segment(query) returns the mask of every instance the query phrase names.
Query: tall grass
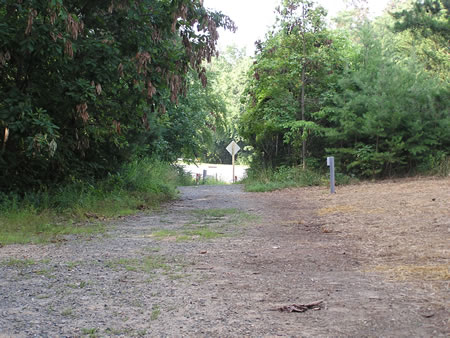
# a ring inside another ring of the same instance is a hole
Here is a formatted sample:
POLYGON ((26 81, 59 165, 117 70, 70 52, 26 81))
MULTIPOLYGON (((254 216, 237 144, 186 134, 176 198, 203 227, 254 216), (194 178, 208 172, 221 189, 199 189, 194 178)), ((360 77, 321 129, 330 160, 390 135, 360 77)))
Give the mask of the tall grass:
MULTIPOLYGON (((316 171, 301 168, 296 166, 292 167, 282 166, 275 170, 271 169, 250 169, 248 172, 248 176, 243 181, 246 191, 253 192, 263 192, 277 190, 292 187, 300 187, 326 185, 329 184, 329 175, 316 171)), ((341 174, 336 174, 336 184, 347 184, 353 180, 349 177, 341 174)))
POLYGON ((0 195, 0 244, 21 243, 36 243, 56 240, 65 234, 90 234, 105 231, 100 222, 106 219, 135 213, 139 210, 157 207, 163 202, 174 198, 177 194, 176 186, 189 182, 188 176, 182 174, 179 169, 161 161, 149 159, 140 159, 127 164, 117 173, 101 181, 93 183, 78 181, 65 185, 28 193, 21 197, 13 194, 7 195, 0 195))

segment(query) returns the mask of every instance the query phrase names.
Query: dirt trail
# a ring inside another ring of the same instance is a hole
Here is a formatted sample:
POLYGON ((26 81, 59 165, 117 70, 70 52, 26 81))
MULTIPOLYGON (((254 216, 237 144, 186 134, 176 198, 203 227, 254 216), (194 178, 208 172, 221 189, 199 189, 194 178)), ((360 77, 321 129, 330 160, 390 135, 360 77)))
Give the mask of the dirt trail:
MULTIPOLYGON (((341 197, 330 196, 324 188, 295 189, 272 193, 252 194, 243 192, 241 185, 181 187, 181 198, 157 213, 136 215, 111 224, 106 235, 93 237, 89 240, 72 238, 58 244, 46 245, 5 246, 0 248, 0 336, 118 336, 381 336, 449 336, 449 278, 393 280, 370 264, 372 252, 366 248, 366 234, 370 235, 371 224, 380 225, 371 218, 367 226, 363 217, 351 217, 349 205, 362 202, 362 196, 353 191, 355 202, 341 190, 341 197), (276 311, 281 306, 309 303, 324 300, 321 308, 300 313, 288 313, 276 311), (342 223, 349 222, 351 232, 344 233, 342 223), (346 207, 338 199, 344 198, 346 207)), ((424 187, 417 194, 429 197, 426 192, 432 188, 437 208, 429 211, 438 215, 438 223, 447 220, 448 196, 449 180, 425 181, 417 183, 424 187)), ((369 186, 372 192, 397 188, 396 183, 369 186)), ((449 266, 448 246, 441 253, 438 266, 449 266)), ((434 240, 448 237, 448 228, 442 224, 432 229, 441 233, 434 240)), ((390 196, 397 198, 394 192, 390 196)))

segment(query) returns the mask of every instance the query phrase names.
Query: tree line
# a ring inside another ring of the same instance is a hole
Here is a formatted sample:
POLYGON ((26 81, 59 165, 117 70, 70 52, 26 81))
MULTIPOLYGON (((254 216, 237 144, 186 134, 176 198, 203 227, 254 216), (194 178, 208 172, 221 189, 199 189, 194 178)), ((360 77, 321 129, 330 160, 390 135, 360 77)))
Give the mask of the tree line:
POLYGON ((276 9, 277 21, 264 40, 256 42, 257 50, 253 59, 233 46, 217 57, 218 28, 236 30, 233 20, 223 14, 205 9, 201 0, 83 0, 0 0, 0 191, 8 193, 42 189, 48 186, 100 179, 116 174, 122 166, 141 158, 152 157, 171 163, 180 157, 222 163, 230 160, 225 148, 231 139, 241 142, 242 155, 255 167, 271 168, 301 165, 312 170, 324 168, 326 156, 335 156, 339 172, 360 177, 378 177, 430 171, 448 163, 450 145, 449 82, 449 2, 445 0, 391 1, 388 12, 374 20, 369 19, 365 0, 353 1, 353 6, 338 15, 331 26, 326 20, 326 11, 311 0, 283 0, 276 9))
POLYGON ((120 166, 139 157, 156 157, 171 162, 181 155, 194 153, 201 142, 202 134, 209 134, 216 122, 215 116, 204 109, 197 109, 196 104, 209 104, 214 106, 215 102, 186 102, 188 88, 192 78, 205 87, 207 83, 205 63, 217 55, 216 45, 219 26, 233 31, 235 27, 231 19, 221 13, 204 9, 202 0, 96 0, 0 0, 0 191, 26 191, 60 183, 101 178, 117 171, 120 166), (204 125, 205 119, 211 127, 204 125))
POLYGON ((244 97, 246 110, 241 116, 240 133, 254 151, 254 165, 268 167, 288 166, 301 164, 312 169, 323 167, 327 156, 335 156, 338 169, 341 173, 362 177, 375 177, 424 172, 448 163, 450 145, 449 82, 450 61, 448 55, 448 42, 450 37, 449 2, 438 0, 391 2, 387 13, 375 20, 369 20, 367 8, 362 0, 335 19, 333 30, 326 23, 326 11, 311 0, 284 0, 277 10, 277 23, 264 40, 258 42, 255 60, 250 70, 244 97))

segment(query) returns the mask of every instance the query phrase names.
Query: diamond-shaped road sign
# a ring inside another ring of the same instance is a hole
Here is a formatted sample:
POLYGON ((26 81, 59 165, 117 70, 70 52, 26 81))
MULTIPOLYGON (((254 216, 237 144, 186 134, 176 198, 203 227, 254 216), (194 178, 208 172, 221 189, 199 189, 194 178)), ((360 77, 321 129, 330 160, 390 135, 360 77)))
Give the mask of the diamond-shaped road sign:
POLYGON ((232 155, 234 155, 238 153, 240 149, 240 148, 237 143, 236 144, 233 140, 226 148, 227 151, 232 155))

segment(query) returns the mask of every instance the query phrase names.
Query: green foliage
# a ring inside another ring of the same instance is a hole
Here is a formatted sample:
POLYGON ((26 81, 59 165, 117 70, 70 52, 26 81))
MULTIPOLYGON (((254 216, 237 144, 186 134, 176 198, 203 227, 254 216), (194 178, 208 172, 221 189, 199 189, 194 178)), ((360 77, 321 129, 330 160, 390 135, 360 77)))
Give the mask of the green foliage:
MULTIPOLYGON (((249 172, 248 176, 244 181, 246 191, 253 192, 262 192, 278 190, 288 188, 302 187, 326 185, 329 184, 329 174, 325 175, 323 172, 307 169, 297 166, 290 167, 288 166, 279 166, 276 170, 270 169, 258 169, 252 168, 249 172)), ((358 180, 340 172, 335 172, 336 185, 340 185, 356 183, 358 180)))
MULTIPOLYGON (((178 109, 185 117, 183 125, 177 124, 171 125, 170 131, 175 137, 176 141, 171 143, 180 144, 183 151, 184 160, 199 160, 205 163, 231 163, 231 158, 226 148, 232 138, 239 143, 241 139, 237 132, 237 122, 243 109, 240 100, 244 87, 246 73, 251 62, 249 57, 245 56, 244 52, 234 47, 229 47, 217 58, 213 59, 211 63, 205 66, 208 83, 207 87, 203 87, 201 81, 194 76, 190 77, 189 90, 186 98, 180 99, 180 105, 178 109)), ((246 157, 248 154, 244 150, 239 153, 238 158, 246 157)))
POLYGON ((379 41, 376 31, 368 25, 360 31, 361 49, 358 66, 344 74, 340 79, 329 103, 321 113, 324 118, 331 122, 326 133, 329 143, 327 153, 336 156, 341 170, 360 176, 371 177, 405 173, 419 167, 430 153, 437 153, 449 148, 450 143, 448 99, 450 99, 446 84, 423 70, 422 65, 412 55, 403 60, 392 44, 396 42, 379 41))
POLYGON ((12 0, 2 0, 0 6, 0 190, 22 192, 58 183, 93 177, 103 178, 119 169, 121 164, 139 156, 157 155, 167 160, 173 160, 196 145, 192 142, 179 146, 191 136, 192 126, 190 119, 198 111, 186 112, 177 108, 180 98, 187 90, 187 74, 191 71, 198 75, 203 85, 207 84, 203 60, 210 60, 216 52, 217 28, 234 29, 233 23, 223 14, 206 11, 200 0, 152 0, 116 2, 112 1, 81 1, 65 0, 47 1, 35 0, 20 2, 12 0))
POLYGON ((281 166, 275 170, 271 169, 252 169, 248 172, 248 176, 244 181, 246 191, 255 192, 260 192, 277 190, 292 187, 301 187, 323 185, 327 182, 325 176, 317 172, 296 166, 295 167, 281 166))
POLYGON ((248 84, 245 94, 246 110, 241 119, 240 131, 245 140, 255 151, 254 168, 267 168, 268 173, 259 172, 248 182, 259 183, 259 190, 266 189, 265 184, 271 185, 270 189, 298 184, 280 168, 283 179, 278 179, 271 168, 298 164, 302 157, 309 168, 323 170, 326 156, 335 156, 337 170, 348 182, 348 177, 363 177, 370 178, 428 172, 446 172, 450 146, 449 73, 448 48, 448 7, 445 1, 417 2, 414 7, 395 13, 396 23, 391 15, 386 15, 371 23, 364 8, 355 8, 352 19, 346 14, 337 19, 339 30, 329 31, 321 25, 323 12, 310 2, 296 0, 283 3, 293 5, 279 9, 281 26, 260 43, 256 60, 248 75, 248 84), (296 12, 297 7, 306 11, 296 12), (307 145, 306 154, 301 151, 307 145))
POLYGON ((37 264, 36 263, 36 262, 30 259, 22 259, 10 258, 6 260, 0 262, 0 265, 11 267, 23 268, 37 264))
POLYGON ((443 80, 448 81, 450 74, 450 61, 448 55, 448 42, 450 38, 450 4, 448 0, 425 0, 421 1, 415 1, 406 7, 394 8, 389 19, 389 24, 396 33, 396 36, 402 38, 401 45, 406 46, 414 50, 414 53, 426 67, 426 70, 431 72, 438 76, 443 80))
POLYGON ((421 34, 425 37, 429 37, 433 35, 438 35, 443 38, 443 42, 448 42, 450 35, 450 4, 448 0, 424 0, 420 1, 414 1, 412 9, 405 9, 399 12, 395 12, 391 15, 396 19, 395 27, 396 31, 413 30, 421 34))
POLYGON ((316 7, 310 1, 292 1, 280 10, 279 26, 275 32, 267 35, 266 41, 260 43, 256 60, 249 73, 249 82, 246 92, 246 112, 241 116, 240 132, 247 142, 256 152, 256 161, 265 163, 269 166, 289 165, 296 164, 301 160, 306 162, 308 157, 323 148, 322 136, 323 128, 317 115, 321 108, 329 90, 334 88, 338 75, 344 70, 347 43, 343 37, 336 33, 325 30, 324 11, 321 7, 316 7), (300 14, 295 10, 300 9, 300 14))
POLYGON ((179 183, 178 172, 176 168, 158 160, 141 159, 125 164, 118 174, 110 176, 102 181, 90 184, 82 181, 76 182, 69 185, 27 194, 23 197, 13 194, 0 196, 0 243, 5 244, 13 243, 46 242, 58 240, 62 235, 73 234, 88 235, 105 231, 101 221, 109 218, 131 214, 143 209, 156 207, 161 203, 175 197, 177 193, 176 187, 179 183))

